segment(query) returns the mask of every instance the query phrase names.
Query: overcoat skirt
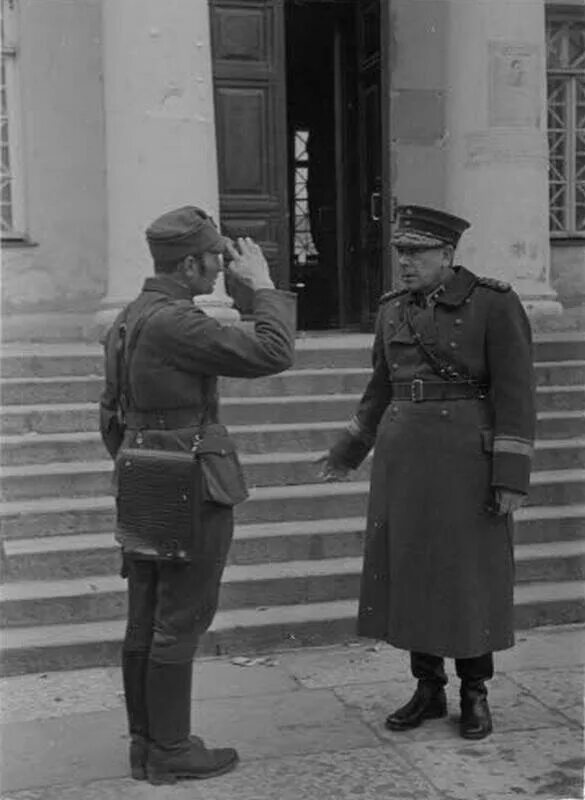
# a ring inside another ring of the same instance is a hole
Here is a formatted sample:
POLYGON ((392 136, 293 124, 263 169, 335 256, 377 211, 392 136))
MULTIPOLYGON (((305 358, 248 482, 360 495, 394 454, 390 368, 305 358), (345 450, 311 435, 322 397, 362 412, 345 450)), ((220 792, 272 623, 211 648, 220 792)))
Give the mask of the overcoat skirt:
POLYGON ((489 401, 476 399, 445 402, 395 402, 387 408, 379 424, 373 460, 358 622, 359 635, 387 641, 398 648, 456 658, 465 658, 511 647, 514 643, 513 606, 514 565, 513 554, 513 525, 511 516, 497 516, 490 510, 492 462, 489 401))

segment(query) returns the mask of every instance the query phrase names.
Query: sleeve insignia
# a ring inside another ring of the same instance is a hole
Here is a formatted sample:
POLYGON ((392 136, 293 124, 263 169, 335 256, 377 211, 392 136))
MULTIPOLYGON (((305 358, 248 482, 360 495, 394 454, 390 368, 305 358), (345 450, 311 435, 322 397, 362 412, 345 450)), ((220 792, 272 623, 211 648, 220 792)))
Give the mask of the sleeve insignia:
POLYGON ((495 279, 486 277, 478 277, 477 285, 485 287, 500 292, 507 292, 511 290, 511 286, 509 283, 495 279))

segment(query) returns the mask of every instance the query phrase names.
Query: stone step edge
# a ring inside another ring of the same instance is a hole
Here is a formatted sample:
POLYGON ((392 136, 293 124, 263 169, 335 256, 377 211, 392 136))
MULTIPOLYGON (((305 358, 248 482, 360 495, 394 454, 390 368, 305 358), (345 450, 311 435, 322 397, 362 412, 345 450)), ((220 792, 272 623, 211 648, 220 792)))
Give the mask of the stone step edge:
MULTIPOLYGON (((42 376, 0 377, 0 386, 13 386, 25 383, 50 386, 62 383, 103 382, 103 375, 99 373, 88 372, 83 374, 42 376)), ((371 365, 360 367, 323 367, 293 368, 273 376, 268 376, 260 379, 269 381, 273 378, 280 379, 284 377, 292 378, 344 376, 367 375, 371 373, 371 365)), ((534 369, 545 369, 558 368, 567 370, 585 367, 585 359, 568 359, 556 361, 534 361, 534 369)), ((256 379, 229 378, 220 375, 220 380, 224 382, 256 379)))
MULTIPOLYGON (((37 513, 108 510, 113 509, 113 497, 106 495, 67 497, 51 497, 0 502, 0 519, 37 513)), ((341 481, 340 483, 330 482, 311 484, 299 484, 287 486, 250 487, 250 501, 270 501, 286 499, 319 497, 344 494, 363 494, 369 492, 369 481, 341 481)), ((534 472, 531 477, 531 485, 555 484, 567 482, 585 482, 585 469, 563 469, 534 472)))
MULTIPOLYGON (((365 517, 347 517, 293 522, 265 523, 235 525, 234 534, 234 541, 248 541, 295 536, 310 536, 318 535, 331 536, 343 533, 364 531, 366 521, 365 517)), ((3 540, 2 545, 6 557, 34 554, 82 551, 87 549, 106 550, 118 547, 112 532, 85 534, 75 534, 3 540)), ((581 510, 585 518, 585 504, 581 510)))
MULTIPOLYGON (((264 405, 268 403, 276 405, 303 404, 314 402, 337 402, 344 401, 357 403, 361 397, 361 394, 341 393, 316 395, 309 394, 301 395, 280 395, 256 397, 222 397, 221 402, 222 407, 229 406, 240 406, 244 404, 254 406, 264 405)), ((7 415, 19 413, 43 413, 49 411, 67 412, 97 410, 98 402, 65 403, 46 403, 25 405, 13 404, 0 406, 0 413, 7 415)))
MULTIPOLYGON (((222 580, 222 585, 244 583, 248 584, 296 579, 336 577, 344 575, 360 575, 362 566, 362 556, 264 563, 251 565, 227 565, 222 580)), ((80 596, 97 596, 108 593, 126 591, 126 582, 117 575, 100 575, 81 578, 67 578, 56 580, 40 580, 20 581, 3 584, 0 593, 0 603, 36 600, 50 601, 59 598, 68 598, 80 596)), ((579 557, 585 557, 585 540, 531 545, 516 545, 515 550, 515 563, 579 557)))
MULTIPOLYGON (((358 402, 362 398, 362 393, 351 393, 342 392, 327 394, 278 395, 248 396, 222 396, 221 401, 222 407, 247 405, 252 406, 260 406, 268 403, 276 405, 301 404, 306 404, 314 402, 358 402)), ((0 406, 0 413, 9 416, 19 413, 24 414, 32 413, 85 411, 96 410, 98 406, 98 401, 91 402, 61 403, 46 402, 26 405, 17 403, 0 406)), ((562 394, 576 394, 585 392, 585 384, 569 385, 541 386, 536 388, 537 395, 562 394)))
MULTIPOLYGON (((305 536, 334 536, 344 533, 362 533, 365 529, 366 517, 348 517, 273 523, 254 523, 235 526, 234 541, 247 541, 305 536)), ((26 555, 37 555, 45 553, 63 553, 88 550, 110 550, 118 547, 112 532, 77 534, 7 539, 1 542, 6 558, 26 555)), ((542 520, 585 519, 585 504, 561 506, 535 506, 520 510, 516 515, 516 524, 542 520)))
MULTIPOLYGON (((228 429, 230 433, 262 433, 315 430, 336 430, 347 425, 348 419, 340 420, 312 422, 306 421, 291 423, 260 423, 238 424, 229 425, 228 429)), ((39 433, 31 431, 21 434, 4 434, 0 441, 11 441, 20 440, 20 437, 27 437, 30 441, 37 440, 42 436, 49 437, 76 436, 82 434, 100 435, 92 431, 66 431, 53 433, 39 433)), ((576 410, 537 411, 537 421, 543 421, 567 419, 585 419, 585 411, 576 410)), ((69 407, 59 409, 67 411, 93 411, 97 413, 98 407, 97 403, 88 403, 86 404, 69 404, 69 407)), ((28 406, 39 413, 48 410, 55 410, 58 404, 45 406, 28 406)), ((22 410, 23 406, 8 406, 10 415, 22 410)), ((0 406, 0 414, 4 410, 0 406)))
MULTIPOLYGON (((45 463, 38 463, 22 464, 11 466, 0 466, 0 479, 6 479, 26 477, 63 476, 73 474, 111 473, 113 467, 111 459, 104 458, 99 460, 59 461, 52 461, 45 463)), ((275 451, 266 453, 238 453, 243 467, 250 466, 304 463, 311 463, 323 455, 323 451, 300 451, 286 452, 275 451)), ((585 437, 577 437, 572 439, 550 440, 536 440, 534 449, 538 451, 564 450, 585 448, 585 437)), ((371 459, 371 451, 366 458, 371 459)))
MULTIPOLYGON (((346 619, 350 621, 356 619, 358 603, 356 599, 318 603, 239 609, 218 612, 210 628, 209 633, 219 633, 236 628, 244 629, 270 625, 290 625, 308 622, 330 622, 346 619)), ((106 641, 121 642, 124 634, 125 623, 122 619, 87 623, 77 623, 4 629, 0 630, 0 647, 5 653, 17 652, 26 648, 39 648, 97 643, 106 641)), ((579 580, 570 582, 532 583, 523 584, 515 588, 515 606, 534 605, 551 602, 583 601, 583 585, 579 580)))
MULTIPOLYGON (((40 342, 14 341, 1 345, 0 350, 0 357, 8 357, 66 355, 103 355, 103 347, 97 343, 73 342, 40 342)), ((295 347, 299 350, 340 350, 369 349, 373 342, 373 334, 367 333, 329 333, 313 335, 300 332, 295 339, 295 347)), ((538 333, 533 334, 533 343, 557 343, 568 342, 572 343, 585 341, 585 333, 578 331, 568 331, 564 332, 538 333)))
MULTIPOLYGON (((342 375, 366 375, 371 372, 371 367, 341 367, 334 367, 290 369, 284 372, 258 379, 252 378, 231 378, 223 376, 218 377, 222 381, 240 381, 245 380, 249 381, 279 379, 283 377, 291 378, 304 377, 342 375)), ((77 382, 98 380, 103 383, 103 375, 94 373, 85 373, 78 375, 60 375, 0 378, 0 385, 17 385, 21 383, 32 383, 40 385, 51 385, 66 382, 77 382)), ((548 368, 552 365, 570 368, 585 366, 585 360, 574 359, 563 362, 535 362, 543 365, 544 368, 548 368)))
MULTIPOLYGON (((70 432, 42 433, 29 432, 18 434, 10 434, 0 435, 0 449, 8 445, 17 445, 33 443, 44 444, 63 444, 79 442, 92 443, 100 441, 100 434, 96 431, 74 431, 70 432)), ((346 420, 313 423, 309 422, 297 423, 272 423, 261 425, 254 424, 244 425, 229 425, 229 433, 280 432, 311 430, 338 430, 346 427, 348 421, 346 420)), ((535 443, 536 449, 549 449, 554 447, 565 448, 571 448, 577 443, 585 442, 585 437, 578 436, 567 439, 538 439, 535 443)))
MULTIPOLYGON (((34 356, 71 354, 76 355, 96 354, 103 355, 103 348, 100 344, 91 342, 40 342, 14 341, 3 344, 0 348, 0 356, 18 356, 29 355, 34 356)), ((300 331, 295 338, 295 347, 299 350, 358 350, 371 347, 374 340, 374 335, 370 333, 323 333, 313 334, 300 331)), ((547 333, 535 333, 532 338, 534 343, 585 342, 585 334, 581 331, 560 331, 547 333)))

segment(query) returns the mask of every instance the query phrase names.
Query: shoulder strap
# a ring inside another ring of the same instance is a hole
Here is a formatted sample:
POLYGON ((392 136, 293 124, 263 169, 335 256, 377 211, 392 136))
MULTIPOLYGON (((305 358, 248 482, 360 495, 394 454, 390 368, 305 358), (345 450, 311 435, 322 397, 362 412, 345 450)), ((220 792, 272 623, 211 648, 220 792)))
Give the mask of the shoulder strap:
POLYGON ((477 285, 485 287, 501 293, 509 292, 512 288, 510 284, 506 282, 491 278, 485 277, 479 277, 477 281, 477 285))
POLYGON ((427 344, 424 343, 421 336, 416 327, 411 314, 411 309, 407 306, 405 309, 405 320, 415 342, 424 358, 436 374, 446 381, 464 382, 476 386, 480 385, 477 378, 463 365, 454 361, 441 351, 435 350, 427 344))
POLYGON ((379 298, 379 306, 395 298, 405 295, 409 291, 406 289, 402 289, 398 290, 392 290, 385 293, 379 298))
POLYGON ((120 395, 120 404, 123 414, 129 409, 132 403, 130 380, 130 372, 131 364, 136 348, 139 337, 147 321, 151 319, 158 311, 169 303, 165 300, 160 300, 153 303, 136 321, 132 328, 130 337, 127 336, 127 313, 119 332, 120 338, 118 357, 118 364, 120 395))

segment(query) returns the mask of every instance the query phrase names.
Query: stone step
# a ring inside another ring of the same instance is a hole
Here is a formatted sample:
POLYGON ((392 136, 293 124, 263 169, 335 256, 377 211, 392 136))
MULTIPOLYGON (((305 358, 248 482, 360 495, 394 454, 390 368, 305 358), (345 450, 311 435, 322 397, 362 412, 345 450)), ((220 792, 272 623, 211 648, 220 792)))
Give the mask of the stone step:
MULTIPOLYGON (((363 392, 371 372, 369 368, 331 368, 296 370, 292 369, 278 375, 255 379, 220 379, 219 387, 220 397, 260 397, 317 394, 358 394, 363 392)), ((0 383, 0 396, 2 405, 31 404, 98 402, 103 386, 102 375, 72 375, 66 376, 1 378, 0 383)), ((576 386, 585 384, 585 361, 567 361, 563 362, 546 362, 535 365, 538 386, 576 386)))
MULTIPOLYGON (((107 458, 107 453, 96 430, 50 433, 18 433, 0 437, 0 465, 8 467, 30 464, 47 464, 51 462, 82 461, 98 461, 107 458)), ((327 450, 346 426, 347 420, 329 422, 312 422, 301 425, 288 423, 247 426, 229 426, 241 454, 320 452, 327 450)), ((539 440, 536 467, 541 468, 560 468, 581 465, 581 455, 574 443, 582 440, 585 433, 585 416, 577 412, 569 414, 540 414, 539 435, 553 437, 539 440), (553 438, 555 431, 561 435, 560 439, 553 438)))
MULTIPOLYGON (((101 375, 103 368, 103 350, 99 345, 83 343, 43 343, 13 342, 0 348, 3 378, 26 377, 43 377, 73 375, 101 375)), ((300 335, 296 341, 295 369, 348 368, 370 368, 372 336, 368 334, 341 334, 300 335)), ((543 362, 577 360, 585 360, 585 334, 578 332, 534 335, 534 361, 543 362)))
MULTIPOLYGON (((244 524, 361 516, 365 513, 369 481, 347 481, 339 483, 302 484, 297 486, 251 487, 249 500, 237 507, 236 517, 237 523, 244 524)), ((92 533, 114 530, 113 498, 106 496, 91 497, 53 497, 1 502, 0 507, 0 538, 7 539, 76 533, 92 533)), ((533 473, 527 505, 571 505, 585 502, 585 470, 570 470, 546 471, 533 473)))
MULTIPOLYGON (((110 492, 112 483, 112 462, 109 458, 97 461, 61 462, 21 465, 0 468, 0 479, 3 500, 29 499, 46 496, 97 496, 110 492)), ((242 454, 241 459, 249 486, 279 486, 320 483, 319 470, 314 462, 322 455, 322 451, 280 453, 242 454)), ((536 443, 534 470, 568 469, 585 467, 585 436, 572 440, 544 440, 536 443)), ((370 470, 370 459, 366 459, 358 471, 353 474, 353 480, 367 480, 370 470)))
MULTIPOLYGON (((341 601, 241 609, 218 612, 210 629, 202 639, 199 651, 201 655, 230 655, 269 652, 298 647, 330 644, 355 640, 356 599, 341 601)), ((4 676, 119 664, 124 625, 122 620, 105 621, 3 629, 1 636, 3 656, 0 665, 0 674, 4 676)), ((517 629, 522 630, 540 625, 577 623, 585 620, 585 605, 581 581, 519 584, 515 593, 515 621, 517 629)))
MULTIPOLYGON (((332 421, 350 418, 361 395, 337 394, 333 395, 309 395, 282 397, 244 398, 226 398, 221 401, 221 420, 227 426, 238 425, 293 423, 300 424, 316 419, 320 421, 332 421)), ((98 430, 98 406, 93 403, 56 403, 44 405, 5 406, 1 409, 3 434, 21 434, 31 432, 45 433, 98 430)))
MULTIPOLYGON (((279 562, 245 566, 233 565, 226 567, 223 577, 219 608, 223 610, 317 603, 350 599, 358 597, 362 560, 359 556, 342 558, 279 562)), ((35 625, 52 625, 124 618, 126 611, 126 581, 116 575, 97 576, 60 580, 14 582, 3 585, 0 595, 0 627, 21 627, 35 625)), ((561 581, 582 580, 585 575, 585 541, 517 546, 515 554, 517 584, 530 581, 561 581)))
MULTIPOLYGON (((289 425, 306 428, 308 424, 347 421, 353 413, 361 395, 339 394, 260 398, 227 398, 221 402, 221 421, 228 426, 251 426, 261 431, 268 425, 289 425)), ((5 406, 1 409, 1 428, 3 436, 31 434, 47 434, 96 431, 99 426, 98 405, 91 403, 56 403, 47 405, 5 406)), ((548 387, 542 387, 539 391, 539 406, 545 407, 538 412, 537 436, 544 438, 563 438, 585 435, 585 414, 581 401, 582 389, 578 387, 563 387, 562 391, 553 393, 547 391, 548 387), (563 405, 570 405, 571 409, 565 409, 563 405)))
MULTIPOLYGON (((240 566, 288 561, 360 557, 362 553, 365 517, 328 519, 236 526, 234 537, 228 563, 240 566)), ((4 540, 3 545, 3 581, 52 580, 116 574, 120 567, 120 552, 112 533, 60 535, 24 539, 4 540)), ((578 542, 585 539, 585 505, 576 506, 532 507, 520 510, 516 516, 515 537, 517 545, 553 545, 578 542)))

